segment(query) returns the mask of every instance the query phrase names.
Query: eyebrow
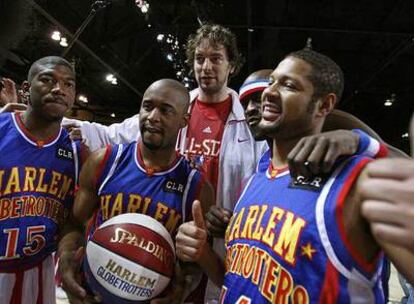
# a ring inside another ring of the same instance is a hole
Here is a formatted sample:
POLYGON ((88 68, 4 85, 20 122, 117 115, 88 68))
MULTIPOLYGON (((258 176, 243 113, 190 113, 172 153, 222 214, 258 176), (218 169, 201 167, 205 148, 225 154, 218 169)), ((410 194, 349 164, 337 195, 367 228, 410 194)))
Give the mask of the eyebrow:
POLYGON ((171 108, 171 109, 175 109, 176 108, 171 105, 172 104, 165 103, 160 104, 164 107, 171 108))
MULTIPOLYGON (((45 76, 52 76, 53 78, 54 74, 52 70, 45 70, 47 71, 43 71, 38 73, 38 77, 45 76)), ((69 76, 65 77, 65 80, 69 81, 73 81, 76 82, 76 78, 72 76, 69 76)))

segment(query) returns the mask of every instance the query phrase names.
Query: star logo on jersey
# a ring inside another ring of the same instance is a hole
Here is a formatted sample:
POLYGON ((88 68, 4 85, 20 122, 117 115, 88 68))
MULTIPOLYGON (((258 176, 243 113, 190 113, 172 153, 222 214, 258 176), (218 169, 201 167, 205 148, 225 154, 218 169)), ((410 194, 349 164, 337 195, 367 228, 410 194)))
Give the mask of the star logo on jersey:
POLYGON ((211 126, 208 126, 201 131, 204 133, 211 134, 212 132, 211 128, 209 127, 211 126))
POLYGON ((314 252, 315 253, 316 253, 316 249, 314 249, 310 243, 309 241, 304 247, 302 244, 301 249, 301 256, 305 256, 310 260, 312 260, 314 252))

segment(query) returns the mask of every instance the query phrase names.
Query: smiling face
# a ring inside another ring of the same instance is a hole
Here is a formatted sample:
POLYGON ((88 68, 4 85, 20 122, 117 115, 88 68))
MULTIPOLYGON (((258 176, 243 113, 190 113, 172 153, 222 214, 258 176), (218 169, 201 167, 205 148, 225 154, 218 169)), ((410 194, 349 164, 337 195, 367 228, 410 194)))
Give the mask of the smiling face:
POLYGON ((179 130, 187 125, 188 119, 187 109, 189 98, 188 93, 181 84, 170 81, 161 80, 154 83, 146 90, 142 102, 139 115, 140 119, 139 123, 142 141, 145 146, 152 150, 175 147, 176 142, 179 130))
POLYGON ((270 76, 270 80, 269 87, 264 90, 262 98, 262 119, 260 123, 260 127, 268 136, 273 138, 278 137, 284 138, 302 135, 309 133, 315 128, 316 124, 314 120, 314 115, 316 102, 313 98, 314 92, 314 87, 308 76, 310 75, 312 68, 307 62, 301 59, 293 57, 287 57, 280 63, 270 76))
POLYGON ((30 99, 29 106, 34 114, 49 121, 61 120, 66 112, 72 107, 75 100, 75 76, 73 70, 64 65, 52 64, 43 64, 36 67, 36 71, 30 82, 30 99))
POLYGON ((195 78, 201 90, 210 95, 218 93, 227 87, 228 78, 233 69, 229 61, 227 52, 224 46, 220 44, 215 45, 210 43, 209 39, 203 39, 195 49, 194 66, 195 78))

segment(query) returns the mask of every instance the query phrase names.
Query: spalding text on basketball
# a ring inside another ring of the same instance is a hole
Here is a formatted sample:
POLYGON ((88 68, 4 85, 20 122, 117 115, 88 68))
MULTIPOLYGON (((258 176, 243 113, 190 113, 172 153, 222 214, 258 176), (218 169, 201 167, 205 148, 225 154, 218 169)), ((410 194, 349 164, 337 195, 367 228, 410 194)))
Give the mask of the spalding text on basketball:
POLYGON ((162 263, 168 266, 171 262, 172 257, 170 253, 164 248, 157 244, 141 236, 137 236, 136 234, 119 227, 115 229, 115 234, 110 240, 111 243, 122 243, 129 244, 144 250, 149 253, 153 255, 162 263))

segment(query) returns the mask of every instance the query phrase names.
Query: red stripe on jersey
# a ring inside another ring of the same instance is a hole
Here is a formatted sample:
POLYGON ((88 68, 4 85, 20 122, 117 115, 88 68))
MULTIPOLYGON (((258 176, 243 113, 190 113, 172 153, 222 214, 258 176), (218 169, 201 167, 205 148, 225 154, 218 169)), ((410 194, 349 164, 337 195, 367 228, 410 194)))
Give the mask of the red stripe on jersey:
POLYGON ((96 209, 89 221, 88 220, 87 226, 85 230, 85 239, 88 240, 88 238, 91 233, 92 229, 93 229, 99 226, 98 223, 98 217, 99 209, 96 209))
POLYGON ((95 188, 98 188, 98 182, 101 177, 102 173, 104 169, 108 159, 112 151, 112 147, 111 145, 107 145, 104 157, 103 158, 99 164, 97 169, 94 182, 95 188))
POLYGON ((332 264, 329 259, 326 265, 326 269, 324 281, 321 290, 320 298, 318 303, 329 304, 333 303, 332 304, 336 303, 338 298, 339 292, 339 274, 337 270, 332 264))
POLYGON ((160 166, 157 168, 150 167, 146 166, 142 156, 141 147, 141 140, 137 145, 137 158, 138 162, 140 165, 150 177, 152 175, 155 173, 167 171, 175 166, 180 159, 181 159, 181 154, 177 151, 175 151, 176 157, 168 166, 160 166))
POLYGON ((375 266, 380 255, 380 250, 374 260, 370 262, 366 260, 366 258, 360 255, 360 254, 354 247, 348 238, 345 232, 345 227, 343 219, 343 207, 347 196, 360 172, 371 159, 364 159, 354 167, 343 185, 338 197, 337 204, 336 214, 339 232, 342 240, 344 244, 351 256, 358 265, 367 272, 371 273, 375 270, 375 266))
POLYGON ((380 143, 379 151, 377 153, 375 157, 376 158, 383 158, 387 157, 389 152, 388 148, 385 143, 380 143))
POLYGON ((57 133, 44 140, 39 140, 32 134, 30 132, 23 123, 20 112, 15 114, 17 124, 20 129, 29 139, 37 144, 39 148, 43 147, 43 146, 56 140, 60 133, 60 128, 57 133))
POLYGON ((23 287, 24 271, 19 271, 15 273, 16 278, 12 293, 11 297, 11 301, 10 304, 22 304, 22 295, 23 287))

